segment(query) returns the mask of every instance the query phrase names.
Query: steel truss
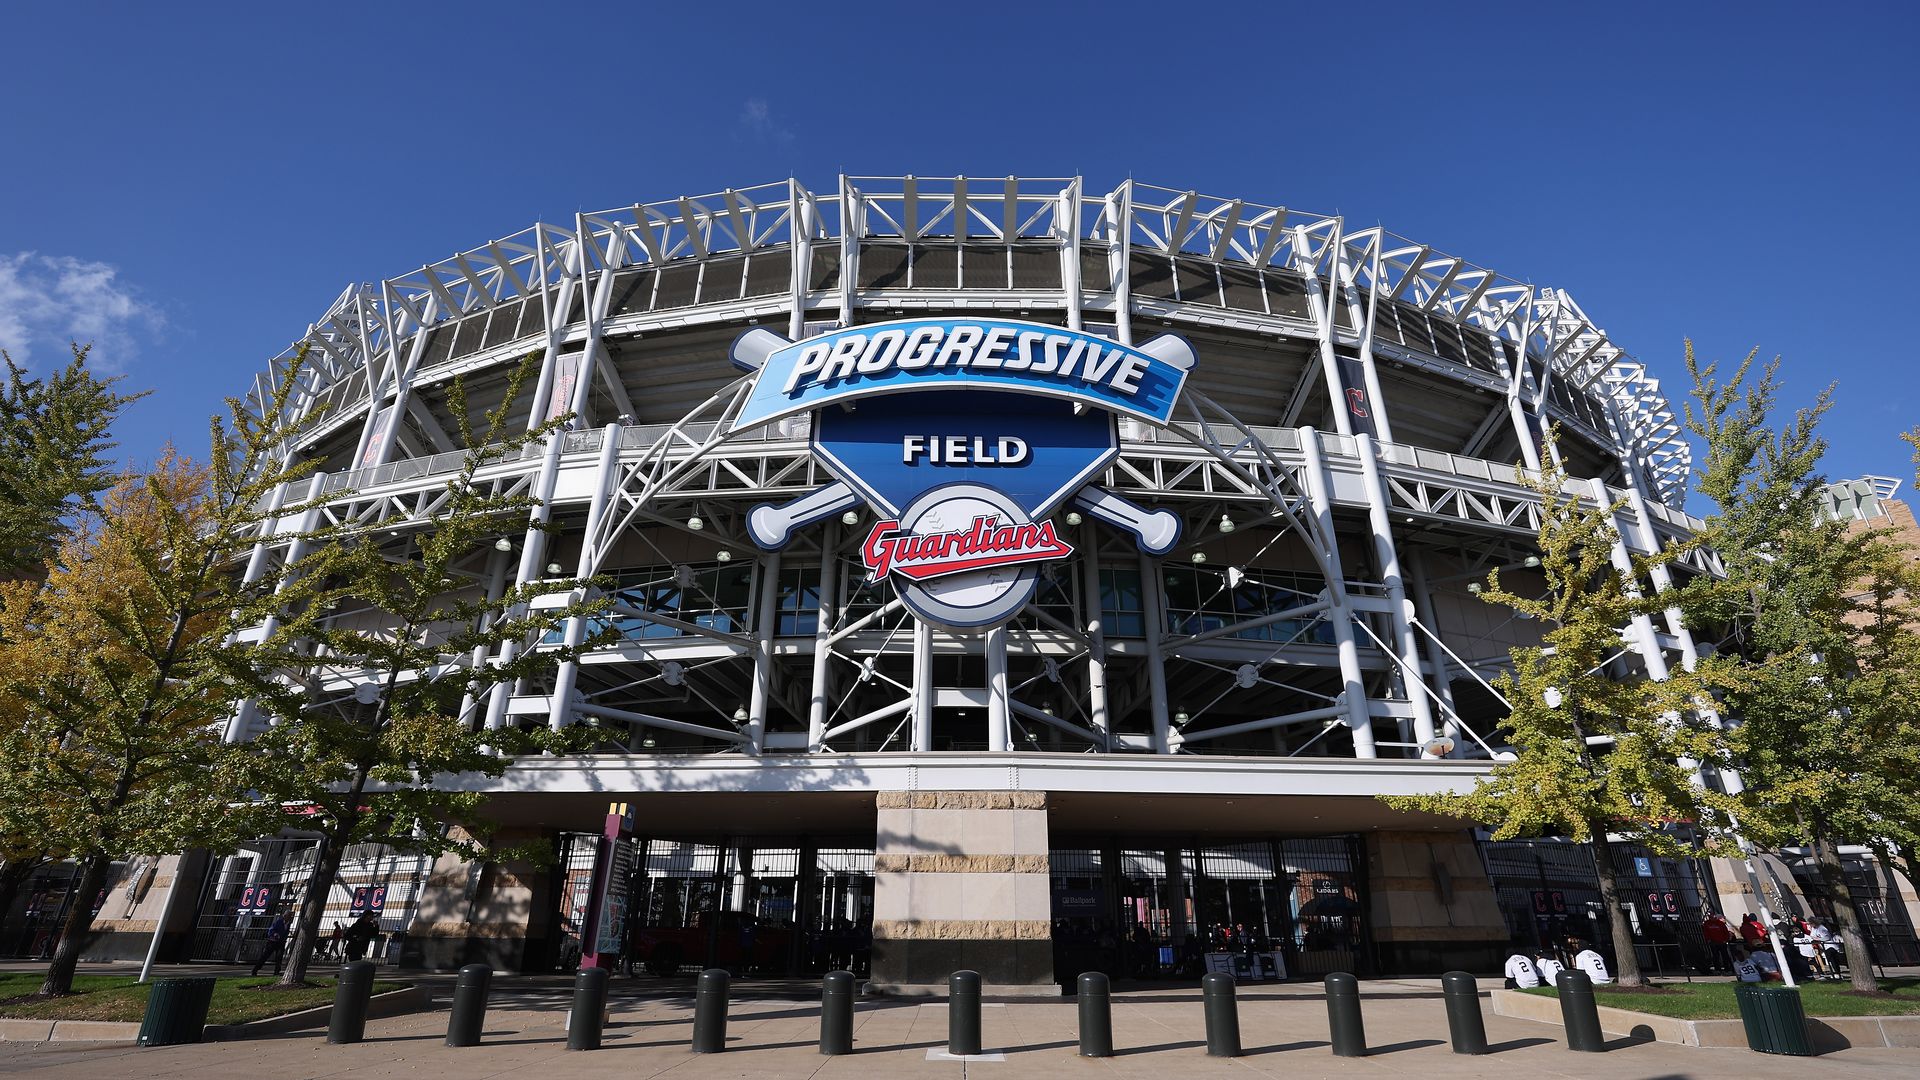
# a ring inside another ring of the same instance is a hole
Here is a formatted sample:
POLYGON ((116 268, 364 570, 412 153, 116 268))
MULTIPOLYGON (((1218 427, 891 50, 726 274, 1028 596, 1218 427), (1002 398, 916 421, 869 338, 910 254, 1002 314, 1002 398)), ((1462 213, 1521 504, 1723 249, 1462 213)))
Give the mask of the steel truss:
MULTIPOLYGON (((1331 720, 1346 724, 1357 756, 1373 757, 1376 717, 1403 722, 1395 748, 1414 751, 1463 728, 1448 686, 1454 674, 1480 676, 1436 638, 1420 559, 1404 564, 1393 518, 1503 543, 1533 535, 1540 511, 1518 468, 1394 443, 1375 356, 1432 368, 1505 394, 1468 446, 1484 448, 1504 425, 1536 470, 1541 424, 1563 422, 1619 452, 1627 487, 1580 482, 1583 499, 1623 503, 1620 550, 1650 551, 1697 525, 1675 508, 1684 494, 1689 452, 1656 382, 1599 331, 1564 291, 1536 288, 1375 228, 1348 232, 1342 219, 1128 182, 1104 196, 1086 196, 1081 180, 842 177, 835 193, 819 196, 794 181, 577 216, 570 228, 545 223, 376 286, 351 287, 254 385, 264 401, 301 347, 312 351, 293 408, 322 418, 302 438, 306 447, 359 424, 351 471, 314 479, 313 493, 339 493, 306 520, 403 531, 431 520, 459 454, 413 395, 422 387, 544 349, 529 425, 570 412, 576 423, 521 459, 491 464, 481 481, 542 500, 534 524, 585 511, 575 575, 600 572, 617 542, 643 528, 685 527, 685 511, 804 493, 827 480, 806 449, 804 421, 756 431, 733 426, 749 380, 735 380, 669 427, 587 426, 594 388, 627 405, 604 344, 608 335, 784 315, 793 338, 820 324, 854 324, 867 306, 1051 308, 1131 344, 1136 314, 1309 341, 1321 362, 1288 411, 1324 389, 1338 430, 1246 426, 1205 395, 1189 392, 1181 419, 1165 428, 1129 423, 1105 486, 1137 499, 1208 508, 1243 503, 1304 542, 1327 588, 1287 615, 1322 618, 1332 629, 1338 690, 1331 694, 1268 669, 1293 643, 1263 650, 1196 635, 1169 636, 1157 610, 1131 683, 1113 683, 1106 668, 1119 654, 1102 641, 1097 583, 1083 582, 1078 626, 1031 607, 1015 627, 985 635, 990 747, 1011 750, 1024 720, 1102 749, 1169 751, 1231 734, 1331 720), (1035 291, 1004 278, 934 293, 860 286, 863 247, 934 240, 1056 251, 1060 287, 1035 291), (787 289, 650 315, 613 311, 616 272, 745 255, 784 257, 787 289), (1169 715, 1168 662, 1229 668, 1234 683, 1289 688, 1314 706, 1224 728, 1180 729, 1169 715), (1231 266, 1291 275, 1306 297, 1296 309, 1134 294, 1130 259, 1141 252, 1209 268, 1218 287, 1231 266), (1386 302, 1403 328, 1414 317, 1471 330, 1494 344, 1485 372, 1377 335, 1386 302), (1378 412, 1373 434, 1351 428, 1334 367, 1355 358, 1378 412), (1068 717, 1019 701, 1023 688, 1058 682, 1065 668, 1081 683, 1068 717), (1152 730, 1143 742, 1110 730, 1113 699, 1146 702, 1152 730), (1335 519, 1364 518, 1368 544, 1362 566, 1342 566, 1335 519), (1008 658, 1045 659, 1024 682, 1008 658), (816 253, 837 258, 832 275, 816 272, 816 253)), ((929 749, 935 691, 929 676, 935 637, 893 604, 860 616, 822 611, 806 687, 783 678, 769 624, 782 558, 817 557, 823 583, 841 569, 831 523, 814 548, 756 557, 752 631, 725 633, 628 606, 616 614, 676 631, 564 663, 550 692, 503 686, 473 714, 495 728, 538 715, 557 727, 586 716, 699 735, 755 754, 771 749, 830 750, 834 739, 876 724, 897 724, 903 746, 929 749), (738 721, 717 701, 715 722, 695 724, 599 702, 606 690, 580 691, 582 666, 619 668, 614 689, 686 684, 691 668, 745 663, 752 692, 738 721), (899 693, 887 705, 848 716, 840 668, 899 693), (775 703, 809 719, 803 742, 766 729, 775 703), (873 659, 897 653, 909 666, 900 679, 873 659)), ((1671 612, 1665 632, 1632 627, 1650 673, 1664 674, 1666 650, 1693 661, 1692 639, 1671 612)), ((548 532, 529 527, 517 567, 491 566, 491 578, 526 585, 548 577, 548 532)), ((270 573, 291 558, 292 522, 267 522, 249 574, 270 573)), ((706 538, 750 551, 714 511, 706 538)), ((1159 602, 1159 560, 1140 559, 1150 606, 1159 602)), ((499 664, 535 642, 460 661, 499 664)), ((590 628, 573 619, 564 640, 578 644, 590 628)), ((243 739, 256 725, 243 714, 229 734, 243 739)))

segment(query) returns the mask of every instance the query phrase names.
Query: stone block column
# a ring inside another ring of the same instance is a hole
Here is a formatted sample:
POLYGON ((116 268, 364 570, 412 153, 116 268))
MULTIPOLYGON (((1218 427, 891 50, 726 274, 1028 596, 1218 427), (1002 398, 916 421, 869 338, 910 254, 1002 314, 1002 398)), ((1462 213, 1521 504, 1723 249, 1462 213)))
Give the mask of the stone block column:
POLYGON ((1048 821, 1045 792, 944 791, 879 793, 875 853, 872 983, 878 993, 942 994, 950 973, 967 968, 980 973, 988 995, 1057 994, 1052 964, 1048 821))
POLYGON ((1485 974, 1500 970, 1511 936, 1470 832, 1381 831, 1366 834, 1372 930, 1381 970, 1401 974, 1436 974, 1457 968, 1485 974))

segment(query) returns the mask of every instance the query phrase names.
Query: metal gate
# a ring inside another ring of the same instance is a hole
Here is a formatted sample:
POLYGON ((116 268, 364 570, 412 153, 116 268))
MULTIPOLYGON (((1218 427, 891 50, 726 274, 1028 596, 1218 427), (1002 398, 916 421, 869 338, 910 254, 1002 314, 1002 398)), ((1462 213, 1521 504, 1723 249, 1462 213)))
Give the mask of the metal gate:
MULTIPOLYGON (((1882 966, 1920 964, 1920 945, 1889 868, 1871 856, 1850 854, 1843 857, 1845 883, 1859 917, 1869 951, 1875 963, 1882 966)), ((1830 894, 1810 857, 1802 857, 1791 864, 1792 873, 1815 916, 1831 921, 1834 915, 1830 894)))
MULTIPOLYGON (((1569 942, 1585 939, 1619 963, 1610 921, 1601 901, 1591 846, 1562 840, 1482 841, 1480 849, 1513 941, 1530 949, 1569 954, 1569 942)), ((1661 858, 1633 844, 1613 845, 1617 894, 1625 908, 1641 970, 1649 975, 1686 974, 1708 971, 1712 962, 1702 932, 1714 891, 1705 860, 1661 858)))

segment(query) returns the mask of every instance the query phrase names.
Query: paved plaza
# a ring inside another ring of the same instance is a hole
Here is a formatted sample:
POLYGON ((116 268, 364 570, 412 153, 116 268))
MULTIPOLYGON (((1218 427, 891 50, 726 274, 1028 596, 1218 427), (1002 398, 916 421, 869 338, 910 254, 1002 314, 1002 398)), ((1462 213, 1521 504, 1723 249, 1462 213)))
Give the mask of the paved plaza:
POLYGON ((1113 1008, 1116 1056, 1104 1060, 1077 1057, 1076 1005, 1072 999, 990 1001, 983 1009, 984 1060, 945 1060, 946 1007, 943 1001, 865 999, 856 1007, 855 1054, 829 1058, 817 1054, 819 1005, 804 985, 750 984, 735 990, 725 1054, 690 1054, 691 999, 684 991, 661 994, 649 980, 617 983, 603 1049, 590 1053, 565 1050, 565 982, 504 978, 496 983, 481 1047, 445 1047, 447 982, 433 979, 435 1005, 426 1012, 369 1022, 365 1043, 332 1047, 318 1031, 238 1042, 149 1049, 69 1043, 0 1043, 0 1074, 43 1077, 322 1078, 520 1077, 529 1080, 605 1077, 638 1078, 897 1076, 1019 1078, 1335 1076, 1680 1078, 1684 1077, 1879 1078, 1920 1075, 1920 1049, 1855 1048, 1806 1060, 1615 1038, 1604 1055, 1569 1053, 1559 1027, 1485 1014, 1492 1055, 1468 1058, 1452 1054, 1436 980, 1377 980, 1362 984, 1370 1056, 1343 1060, 1330 1054, 1324 1000, 1314 984, 1242 988, 1240 1014, 1245 1055, 1234 1059, 1207 1058, 1199 991, 1174 988, 1116 993, 1113 1008))

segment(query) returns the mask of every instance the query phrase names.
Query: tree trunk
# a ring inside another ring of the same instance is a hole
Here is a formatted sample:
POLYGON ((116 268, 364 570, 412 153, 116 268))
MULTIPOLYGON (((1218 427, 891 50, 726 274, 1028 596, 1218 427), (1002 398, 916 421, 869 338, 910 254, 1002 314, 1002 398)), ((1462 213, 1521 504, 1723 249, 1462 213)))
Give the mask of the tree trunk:
POLYGON ((72 992, 72 983, 92 918, 92 901, 104 886, 113 861, 106 853, 94 853, 81 862, 80 875, 74 898, 63 923, 61 935, 39 994, 45 995, 64 995, 72 992))
POLYGON ((1873 973, 1872 963, 1859 916, 1846 883, 1844 869, 1837 844, 1817 828, 1813 838, 1813 849, 1819 874, 1832 906, 1847 959, 1852 987, 1856 990, 1872 992, 1879 989, 1873 973))
POLYGON ((1619 901, 1617 878, 1611 843, 1602 825, 1593 829, 1591 847, 1602 904, 1607 914, 1615 951, 1617 985, 1624 987, 1637 987, 1645 985, 1633 940, 1631 926, 1619 901))
POLYGON ((301 907, 296 924, 292 929, 281 975, 277 987, 292 988, 304 985, 306 972, 323 930, 324 913, 331 889, 344 855, 344 845, 335 838, 348 833, 343 829, 331 829, 323 833, 315 863, 306 883, 301 907))

